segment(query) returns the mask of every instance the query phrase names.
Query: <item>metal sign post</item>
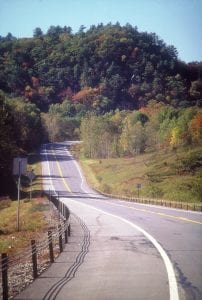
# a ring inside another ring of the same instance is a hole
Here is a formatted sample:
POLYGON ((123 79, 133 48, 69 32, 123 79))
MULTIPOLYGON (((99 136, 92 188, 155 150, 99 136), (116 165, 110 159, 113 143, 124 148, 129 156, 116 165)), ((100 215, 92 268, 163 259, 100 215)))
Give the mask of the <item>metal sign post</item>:
POLYGON ((27 164, 27 158, 16 157, 18 158, 14 158, 13 163, 13 175, 17 175, 18 177, 18 195, 17 212, 17 229, 19 232, 20 228, 20 191, 21 179, 21 175, 25 173, 26 172, 27 164))
POLYGON ((19 232, 20 228, 20 219, 19 221, 20 217, 20 193, 21 177, 21 171, 20 167, 21 165, 21 161, 19 161, 19 168, 18 183, 18 195, 17 210, 17 229, 19 232))

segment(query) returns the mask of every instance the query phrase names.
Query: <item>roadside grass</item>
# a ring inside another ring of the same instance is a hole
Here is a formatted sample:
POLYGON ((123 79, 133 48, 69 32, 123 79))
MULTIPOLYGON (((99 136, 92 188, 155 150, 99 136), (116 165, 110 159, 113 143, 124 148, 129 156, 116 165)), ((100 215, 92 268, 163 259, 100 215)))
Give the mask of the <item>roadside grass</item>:
POLYGON ((131 197, 135 197, 138 195, 137 184, 141 184, 141 188, 139 191, 139 197, 150 197, 174 201, 202 203, 202 146, 199 145, 194 147, 180 148, 178 150, 174 151, 169 150, 165 151, 162 150, 154 153, 148 153, 130 158, 96 159, 90 160, 81 158, 80 162, 85 174, 90 184, 103 192, 118 195, 122 195, 131 197))
POLYGON ((3 253, 3 252, 10 253, 16 252, 20 249, 30 245, 30 240, 34 238, 40 238, 40 233, 44 232, 44 230, 48 228, 48 224, 44 216, 44 211, 48 211, 50 209, 46 199, 39 198, 37 199, 33 199, 33 201, 21 200, 20 203, 20 229, 21 230, 17 231, 17 201, 11 201, 9 208, 4 208, 0 210, 0 252, 3 253))
POLYGON ((32 191, 32 200, 30 201, 29 195, 30 187, 28 178, 23 178, 22 182, 23 186, 21 195, 28 195, 20 200, 20 231, 17 231, 17 201, 12 201, 8 198, 0 201, 0 253, 5 252, 9 254, 18 252, 22 248, 24 248, 30 245, 30 239, 39 239, 42 232, 47 232, 49 225, 46 215, 51 213, 51 209, 48 201, 45 197, 41 197, 42 185, 41 166, 38 154, 31 154, 28 159, 29 163, 28 170, 33 170, 37 177, 33 180, 32 191))

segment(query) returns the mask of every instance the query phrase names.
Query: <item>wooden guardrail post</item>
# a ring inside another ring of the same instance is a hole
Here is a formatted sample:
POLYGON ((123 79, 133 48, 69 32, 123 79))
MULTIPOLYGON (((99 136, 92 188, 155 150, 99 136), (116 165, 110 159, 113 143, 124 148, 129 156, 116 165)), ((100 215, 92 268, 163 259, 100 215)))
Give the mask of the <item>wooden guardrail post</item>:
POLYGON ((58 215, 59 220, 60 218, 60 204, 59 195, 59 191, 57 194, 57 203, 58 215))
POLYGON ((37 253, 36 244, 35 240, 31 240, 32 257, 33 269, 33 277, 34 279, 38 277, 37 266, 37 253))
POLYGON ((71 234, 71 227, 69 223, 68 225, 68 236, 72 235, 71 234))
POLYGON ((58 226, 59 236, 59 245, 60 253, 63 252, 62 236, 62 229, 61 225, 58 226))
POLYGON ((2 253, 1 258, 2 275, 2 280, 3 296, 3 300, 8 300, 8 257, 6 253, 2 253))
POLYGON ((65 217, 67 221, 69 217, 69 211, 67 207, 65 205, 65 217))
POLYGON ((65 244, 69 243, 68 242, 68 238, 67 225, 66 227, 67 223, 67 220, 64 220, 64 229, 65 227, 64 234, 65 244))
POLYGON ((50 262, 53 263, 54 261, 53 245, 52 238, 52 231, 48 231, 48 240, 49 248, 50 262))
POLYGON ((68 235, 67 228, 66 228, 64 233, 65 235, 65 244, 69 243, 68 242, 68 235))

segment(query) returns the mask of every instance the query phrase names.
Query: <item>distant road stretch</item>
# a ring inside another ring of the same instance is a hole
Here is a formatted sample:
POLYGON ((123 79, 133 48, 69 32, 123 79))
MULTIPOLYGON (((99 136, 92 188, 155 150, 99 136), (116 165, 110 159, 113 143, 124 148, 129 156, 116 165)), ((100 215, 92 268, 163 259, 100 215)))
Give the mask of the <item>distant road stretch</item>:
POLYGON ((196 299, 202 299, 202 213, 168 208, 159 206, 138 204, 105 197, 92 190, 86 183, 78 164, 69 152, 68 147, 72 142, 58 143, 44 145, 41 153, 44 182, 44 189, 56 195, 70 208, 71 212, 79 217, 88 230, 89 245, 82 263, 75 273, 75 277, 62 286, 54 299, 86 300, 137 299, 161 300, 196 299))

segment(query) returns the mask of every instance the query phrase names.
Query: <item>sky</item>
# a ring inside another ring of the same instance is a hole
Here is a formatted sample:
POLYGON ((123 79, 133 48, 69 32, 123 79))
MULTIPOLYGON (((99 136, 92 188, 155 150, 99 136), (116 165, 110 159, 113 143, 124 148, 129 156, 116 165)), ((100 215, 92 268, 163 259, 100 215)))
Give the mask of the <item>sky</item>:
POLYGON ((118 21, 122 26, 129 22, 133 26, 137 26, 139 31, 155 32, 166 44, 175 46, 178 52, 179 59, 186 62, 202 61, 202 0, 0 0, 0 35, 5 36, 10 32, 14 36, 18 38, 23 37, 32 37, 34 29, 39 26, 45 34, 50 25, 70 26, 75 34, 83 24, 87 29, 92 25, 96 25, 102 22, 104 25, 110 22, 114 24, 118 21))

